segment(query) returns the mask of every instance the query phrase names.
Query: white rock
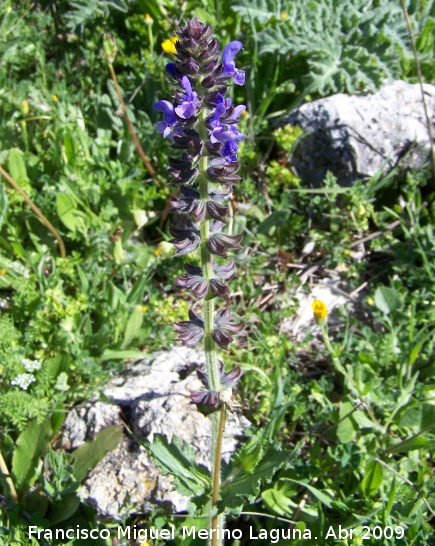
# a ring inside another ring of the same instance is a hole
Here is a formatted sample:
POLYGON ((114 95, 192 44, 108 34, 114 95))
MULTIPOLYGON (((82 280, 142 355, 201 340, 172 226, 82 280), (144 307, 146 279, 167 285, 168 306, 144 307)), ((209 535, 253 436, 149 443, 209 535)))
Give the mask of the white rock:
MULTIPOLYGON (((379 172, 387 173, 400 162, 402 169, 418 169, 429 160, 430 144, 419 84, 411 84, 401 81, 397 81, 390 85, 386 85, 377 93, 364 96, 338 94, 306 104, 291 112, 286 121, 292 125, 299 125, 308 135, 299 142, 291 159, 291 163, 295 171, 307 185, 320 186, 328 169, 336 176, 340 185, 349 185, 359 179, 366 180, 379 172)), ((435 132, 435 85, 423 84, 433 130, 435 132)))

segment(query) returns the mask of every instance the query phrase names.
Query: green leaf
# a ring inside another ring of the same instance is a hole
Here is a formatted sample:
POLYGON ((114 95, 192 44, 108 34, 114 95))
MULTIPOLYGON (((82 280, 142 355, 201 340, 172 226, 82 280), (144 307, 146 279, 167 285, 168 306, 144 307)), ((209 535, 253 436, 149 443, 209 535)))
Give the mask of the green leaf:
POLYGON ((59 501, 50 506, 50 508, 46 517, 50 522, 51 526, 59 522, 66 520, 76 513, 80 505, 80 499, 75 494, 71 494, 64 497, 59 501))
POLYGON ((11 176, 15 181, 18 185, 24 189, 29 184, 29 180, 23 156, 23 152, 17 148, 10 149, 9 158, 9 172, 11 176))
POLYGON ((137 336, 143 323, 143 314, 142 310, 140 306, 136 306, 134 309, 127 322, 124 333, 124 339, 121 348, 123 349, 131 343, 133 339, 137 336))
MULTIPOLYGON (((242 465, 246 463, 243 457, 237 457, 232 460, 225 472, 222 487, 222 500, 225 507, 234 508, 240 503, 240 496, 249 502, 253 502, 259 494, 261 483, 265 482, 269 483, 278 470, 285 469, 294 466, 295 452, 283 449, 277 449, 275 446, 264 446, 261 450, 261 459, 257 460, 255 469, 248 465, 250 471, 246 472, 242 465)), ((250 456, 248 461, 252 462, 250 456)))
POLYGON ((273 0, 250 0, 250 2, 245 4, 242 2, 233 6, 234 11, 237 13, 248 23, 253 20, 263 24, 267 23, 272 17, 280 18, 282 11, 278 5, 278 3, 273 0))
POLYGON ((61 428, 64 422, 65 418, 65 409, 62 403, 58 403, 51 414, 50 419, 53 432, 53 434, 56 434, 61 428))
MULTIPOLYGON (((264 491, 261 495, 261 497, 266 506, 279 515, 285 517, 293 517, 295 511, 298 507, 298 504, 294 502, 278 489, 273 488, 264 491)), ((314 520, 318 519, 318 511, 314 508, 311 507, 306 504, 302 507, 301 512, 309 519, 314 520)))
POLYGON ((18 437, 12 461, 12 472, 16 489, 24 493, 27 487, 35 477, 34 473, 40 459, 49 445, 49 441, 52 434, 52 430, 50 422, 48 418, 40 423, 36 421, 31 421, 23 432, 18 437))
POLYGON ((122 426, 113 425, 102 430, 95 436, 94 440, 87 442, 75 450, 73 453, 74 463, 73 461, 74 476, 78 481, 82 481, 88 470, 95 467, 99 461, 103 459, 106 454, 114 449, 118 444, 122 436, 123 430, 122 426))
POLYGON ((290 214, 288 211, 278 210, 271 214, 262 222, 257 226, 257 232, 261 234, 272 236, 277 229, 281 228, 289 223, 290 214))
POLYGON ((375 495, 378 491, 383 481, 383 466, 376 461, 371 460, 367 464, 365 472, 361 485, 362 490, 366 496, 371 496, 375 495))
POLYGON ((165 475, 170 475, 174 477, 179 493, 187 495, 202 495, 210 486, 210 478, 208 470, 202 465, 198 465, 195 461, 193 448, 175 435, 170 443, 166 436, 158 434, 153 437, 152 442, 147 441, 142 443, 147 450, 152 453, 154 462, 156 463, 165 475))
POLYGON ((333 507, 334 498, 330 494, 320 490, 305 482, 288 478, 283 478, 283 481, 289 481, 300 485, 304 487, 310 491, 320 502, 329 508, 333 507))
POLYGON ((401 301, 395 290, 385 286, 381 286, 377 288, 374 297, 374 302, 377 308, 385 314, 387 315, 401 307, 401 301))
POLYGON ((7 215, 8 201, 7 195, 4 184, 0 182, 0 228, 1 230, 3 224, 6 220, 7 215))
POLYGON ((388 453, 406 453, 413 450, 425 449, 429 449, 435 447, 435 441, 427 439, 423 437, 417 436, 419 437, 412 438, 408 440, 403 441, 392 447, 388 448, 388 453))
POLYGON ((354 409, 354 405, 350 401, 345 401, 340 403, 339 413, 339 417, 340 421, 337 428, 337 436, 341 443, 347 443, 353 440, 357 430, 357 427, 355 422, 351 415, 354 409))
POLYGON ((395 477, 393 477, 387 505, 385 512, 386 512, 386 516, 389 517, 392 508, 396 500, 396 482, 395 477))
POLYGON ((63 193, 58 193, 56 196, 56 202, 57 212, 60 219, 65 226, 70 230, 74 232, 79 229, 83 230, 84 226, 84 222, 82 213, 77 208, 77 203, 74 198, 67 194, 63 193))
POLYGON ((127 297, 127 302, 131 304, 138 305, 143 302, 143 296, 149 282, 149 278, 147 274, 144 274, 136 280, 131 289, 127 297))
POLYGON ((137 360, 145 358, 145 353, 138 350, 105 350, 100 358, 100 362, 108 360, 137 360))

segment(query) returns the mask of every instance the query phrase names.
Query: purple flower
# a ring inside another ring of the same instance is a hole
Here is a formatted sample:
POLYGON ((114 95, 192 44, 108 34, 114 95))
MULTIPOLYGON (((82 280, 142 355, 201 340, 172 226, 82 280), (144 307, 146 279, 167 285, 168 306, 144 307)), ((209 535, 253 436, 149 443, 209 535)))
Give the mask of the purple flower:
POLYGON ((165 68, 166 68, 167 73, 175 79, 179 79, 180 75, 180 74, 177 69, 175 63, 168 63, 165 68))
POLYGON ((211 298, 217 296, 228 300, 229 289, 222 281, 216 278, 206 279, 202 276, 202 268, 185 264, 185 268, 188 274, 184 276, 177 277, 177 285, 182 288, 190 289, 196 295, 198 299, 211 298))
POLYGON ((244 330, 245 324, 242 322, 237 323, 230 320, 231 317, 229 307, 217 313, 215 320, 215 327, 212 334, 214 341, 222 348, 226 350, 228 349, 228 345, 233 341, 233 335, 239 334, 244 330))
MULTIPOLYGON (((224 388, 230 388, 234 386, 243 374, 243 372, 239 366, 237 366, 227 373, 224 368, 222 361, 218 361, 218 367, 220 382, 224 388)), ((210 389, 207 373, 197 368, 196 373, 198 378, 201 382, 205 389, 210 389)))
POLYGON ((230 235, 222 233, 215 233, 209 238, 208 243, 208 247, 210 252, 221 257, 226 258, 228 257, 227 252, 229 250, 239 250, 242 248, 240 244, 244 236, 242 235, 230 235))
POLYGON ((204 391, 200 392, 196 392, 191 394, 191 398, 192 402, 196 405, 199 412, 206 416, 219 410, 222 406, 222 402, 220 399, 219 393, 215 391, 204 391))
POLYGON ((192 91, 191 82, 187 76, 183 76, 180 83, 181 87, 186 91, 185 95, 183 97, 183 101, 180 105, 175 108, 175 112, 180 118, 184 119, 188 119, 195 115, 196 108, 196 104, 197 92, 192 91))
POLYGON ((204 391, 192 393, 191 398, 192 402, 197 405, 199 411, 205 415, 212 413, 220 409, 223 404, 231 411, 233 411, 232 394, 232 388, 243 374, 242 369, 238 366, 226 374, 223 364, 220 360, 218 363, 220 382, 224 390, 219 393, 210 389, 208 377, 206 373, 198 369, 197 374, 198 378, 206 390, 204 391))
POLYGON ((188 346, 194 346, 202 337, 204 333, 204 323, 202 317, 196 314, 193 310, 189 309, 189 321, 175 322, 174 327, 175 331, 180 335, 178 339, 188 346))
POLYGON ((221 154, 224 158, 227 163, 233 163, 238 161, 237 153, 238 151, 238 146, 235 141, 230 140, 225 143, 221 150, 221 154))
POLYGON ((231 77, 233 78, 233 82, 238 85, 244 85, 245 79, 245 72, 242 70, 240 70, 235 67, 234 58, 236 55, 243 47, 242 43, 239 41, 231 41, 224 49, 222 55, 223 71, 221 76, 226 78, 231 77))
POLYGON ((178 118, 177 118, 173 104, 166 100, 161 100, 153 105, 154 110, 158 111, 163 112, 163 121, 157 123, 156 126, 159 131, 165 138, 171 134, 171 128, 177 124, 178 118))
POLYGON ((225 125, 220 123, 212 132, 210 136, 210 140, 212 143, 219 142, 223 142, 234 141, 236 142, 244 140, 245 136, 237 130, 237 128, 232 125, 225 125))
POLYGON ((187 225, 183 228, 177 228, 173 226, 170 227, 170 233, 175 238, 170 241, 175 247, 176 251, 174 257, 180 256, 194 251, 199 245, 200 241, 200 237, 199 232, 195 226, 191 222, 187 222, 187 225))

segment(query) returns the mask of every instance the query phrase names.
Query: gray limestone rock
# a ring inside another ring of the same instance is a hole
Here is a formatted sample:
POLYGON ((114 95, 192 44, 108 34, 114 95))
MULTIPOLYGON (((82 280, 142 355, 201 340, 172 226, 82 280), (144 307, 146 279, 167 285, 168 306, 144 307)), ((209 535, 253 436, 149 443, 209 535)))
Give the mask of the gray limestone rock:
MULTIPOLYGON (((307 134, 297 145, 291 160, 292 167, 305 184, 312 186, 320 186, 328 169, 336 176, 340 185, 350 185, 357 180, 367 180, 378 172, 387 173, 400 162, 401 170, 419 168, 428 161, 430 152, 429 138, 419 85, 398 81, 385 86, 375 94, 363 96, 354 96, 339 94, 305 104, 290 113, 285 122, 301 127, 307 134)), ((424 89, 434 132, 435 130, 435 85, 424 84, 424 89)))
MULTIPOLYGON (((90 440, 101 430, 110 425, 126 424, 137 437, 153 440, 153 434, 165 434, 170 440, 175 434, 193 447, 196 454, 197 462, 209 466, 210 426, 210 420, 197 411, 196 407, 190 403, 190 393, 200 389, 201 385, 195 374, 196 368, 204 364, 204 355, 192 349, 178 347, 166 352, 161 351, 142 361, 129 364, 121 375, 116 376, 105 386, 99 399, 89 401, 75 408, 68 414, 63 428, 62 443, 64 448, 73 449, 90 440)), ((94 506, 101 517, 117 517, 128 512, 147 513, 159 504, 174 512, 186 510, 188 499, 173 490, 171 479, 162 475, 144 448, 137 443, 129 434, 124 434, 117 448, 109 453, 88 475, 81 489, 82 498, 94 506)), ((227 423, 224 453, 230 454, 236 447, 237 439, 249 423, 245 419, 233 414, 227 423)))

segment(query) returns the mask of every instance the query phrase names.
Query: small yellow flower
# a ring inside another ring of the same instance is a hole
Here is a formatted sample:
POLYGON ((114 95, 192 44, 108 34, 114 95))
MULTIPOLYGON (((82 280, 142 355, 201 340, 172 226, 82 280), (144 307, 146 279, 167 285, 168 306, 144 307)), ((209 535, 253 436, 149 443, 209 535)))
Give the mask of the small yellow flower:
POLYGON ((141 311, 142 313, 146 313, 148 309, 147 306, 143 305, 145 306, 141 306, 141 311))
POLYGON ((145 15, 145 23, 150 24, 154 23, 153 22, 153 20, 151 16, 147 13, 145 15))
POLYGON ((317 322, 318 321, 323 321, 326 319, 328 312, 326 304, 319 300, 315 300, 312 304, 312 308, 314 316, 317 322))
POLYGON ((6 274, 6 269, 0 269, 0 276, 5 276, 6 274))
POLYGON ((163 248, 161 247, 157 247, 159 248, 156 248, 154 252, 155 256, 157 256, 161 253, 163 252, 163 248))
POLYGON ((175 54, 178 52, 177 51, 175 47, 175 43, 179 40, 178 37, 173 37, 170 39, 166 39, 161 45, 164 52, 168 54, 175 54))
POLYGON ((58 99, 57 95, 53 94, 51 98, 52 98, 52 101, 57 102, 58 100, 58 99))
POLYGON ((281 13, 281 18, 283 19, 287 18, 287 11, 286 13, 285 11, 281 13))
POLYGON ((23 100, 22 103, 23 114, 26 115, 30 114, 29 113, 29 102, 27 100, 23 100))
POLYGON ((367 300, 367 304, 371 306, 375 305, 374 304, 374 299, 371 297, 370 296, 367 300))

